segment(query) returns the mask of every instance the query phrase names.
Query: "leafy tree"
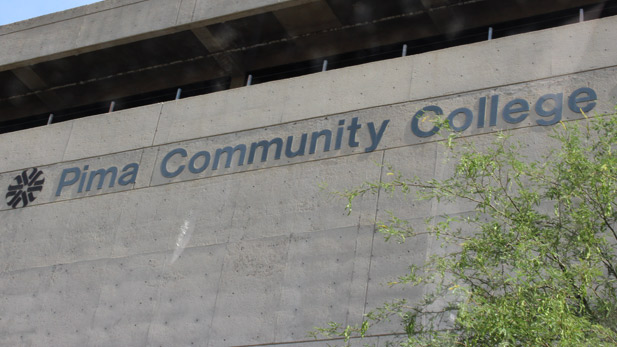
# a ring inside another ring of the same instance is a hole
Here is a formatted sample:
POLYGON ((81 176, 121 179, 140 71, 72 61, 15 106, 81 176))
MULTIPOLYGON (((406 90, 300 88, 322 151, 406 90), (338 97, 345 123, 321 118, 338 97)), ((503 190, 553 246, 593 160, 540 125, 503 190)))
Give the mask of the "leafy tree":
POLYGON ((339 193, 348 200, 347 210, 351 212, 354 199, 365 194, 375 194, 379 191, 395 194, 416 194, 418 199, 435 199, 441 202, 467 202, 475 206, 475 212, 463 216, 440 216, 427 221, 425 230, 414 230, 405 220, 392 215, 390 220, 378 226, 378 231, 388 239, 404 242, 425 233, 441 243, 441 248, 422 266, 413 266, 392 285, 427 286, 429 294, 415 303, 404 298, 388 303, 366 315, 362 323, 354 326, 344 326, 331 322, 327 328, 317 328, 311 334, 340 338, 348 345, 369 334, 371 327, 384 320, 399 319, 405 333, 390 344, 404 346, 617 346, 617 114, 558 124, 551 136, 555 141, 554 149, 540 160, 526 159, 520 146, 506 134, 498 133, 489 149, 479 151, 472 142, 451 134, 443 143, 457 160, 453 175, 445 180, 409 178, 389 167, 391 180, 386 182, 368 182, 354 189, 339 193))

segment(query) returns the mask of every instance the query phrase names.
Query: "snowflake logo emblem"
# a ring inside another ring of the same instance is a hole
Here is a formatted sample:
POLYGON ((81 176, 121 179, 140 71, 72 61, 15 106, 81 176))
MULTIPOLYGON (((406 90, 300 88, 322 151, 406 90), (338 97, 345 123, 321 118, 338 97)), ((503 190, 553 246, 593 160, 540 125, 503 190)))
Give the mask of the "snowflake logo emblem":
POLYGON ((43 176, 43 171, 36 168, 32 168, 23 171, 22 173, 14 178, 12 183, 8 187, 8 191, 6 195, 7 204, 14 209, 24 207, 35 200, 38 193, 42 191, 45 180, 43 176))

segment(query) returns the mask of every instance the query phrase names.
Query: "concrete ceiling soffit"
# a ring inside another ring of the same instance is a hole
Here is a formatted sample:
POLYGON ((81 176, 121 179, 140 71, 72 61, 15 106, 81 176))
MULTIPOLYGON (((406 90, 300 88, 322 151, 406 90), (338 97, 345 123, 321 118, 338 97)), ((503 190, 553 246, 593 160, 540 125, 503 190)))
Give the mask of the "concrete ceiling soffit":
MULTIPOLYGON (((13 74, 29 89, 34 92, 34 91, 38 91, 48 89, 49 86, 41 78, 37 73, 33 71, 31 67, 23 67, 12 70, 13 74)), ((63 106, 60 101, 60 100, 54 92, 49 92, 45 93, 37 93, 35 94, 45 105, 51 109, 57 109, 63 106)))

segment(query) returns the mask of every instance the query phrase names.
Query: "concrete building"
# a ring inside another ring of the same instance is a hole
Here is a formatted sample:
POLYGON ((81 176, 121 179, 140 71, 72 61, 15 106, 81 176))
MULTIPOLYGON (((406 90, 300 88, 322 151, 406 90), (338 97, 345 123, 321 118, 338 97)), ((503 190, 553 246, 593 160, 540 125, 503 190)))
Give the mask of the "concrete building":
MULTIPOLYGON (((421 289, 389 288, 386 283, 413 263, 420 263, 436 246, 423 239, 400 245, 386 243, 372 230, 391 210, 419 226, 431 215, 467 213, 469 206, 403 200, 382 195, 363 197, 348 217, 344 205, 319 187, 326 182, 331 190, 344 190, 367 180, 387 179, 384 163, 419 177, 448 177, 449 167, 431 122, 419 122, 416 113, 442 113, 456 129, 482 147, 498 129, 507 129, 528 148, 531 157, 551 147, 546 135, 554 123, 582 118, 581 109, 591 114, 611 111, 617 101, 617 6, 614 1, 580 0, 538 1, 516 0, 110 0, 0 27, 0 182, 7 202, 0 207, 0 346, 324 346, 338 341, 311 340, 305 333, 330 320, 348 324, 360 322, 364 313, 395 296, 421 297, 421 289)), ((363 343, 382 345, 402 329, 395 322, 377 327, 363 343)))

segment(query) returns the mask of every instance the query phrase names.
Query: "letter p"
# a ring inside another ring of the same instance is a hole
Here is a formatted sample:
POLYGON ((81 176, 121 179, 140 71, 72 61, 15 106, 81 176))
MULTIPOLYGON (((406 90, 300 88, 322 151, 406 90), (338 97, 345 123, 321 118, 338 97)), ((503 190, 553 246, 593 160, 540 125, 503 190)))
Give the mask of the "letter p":
POLYGON ((64 187, 70 186, 76 183, 80 177, 81 171, 79 168, 75 167, 74 168, 70 168, 66 169, 63 170, 61 175, 59 184, 55 194, 55 196, 60 196, 61 192, 64 187), (67 176, 72 173, 73 177, 67 180, 67 176))

